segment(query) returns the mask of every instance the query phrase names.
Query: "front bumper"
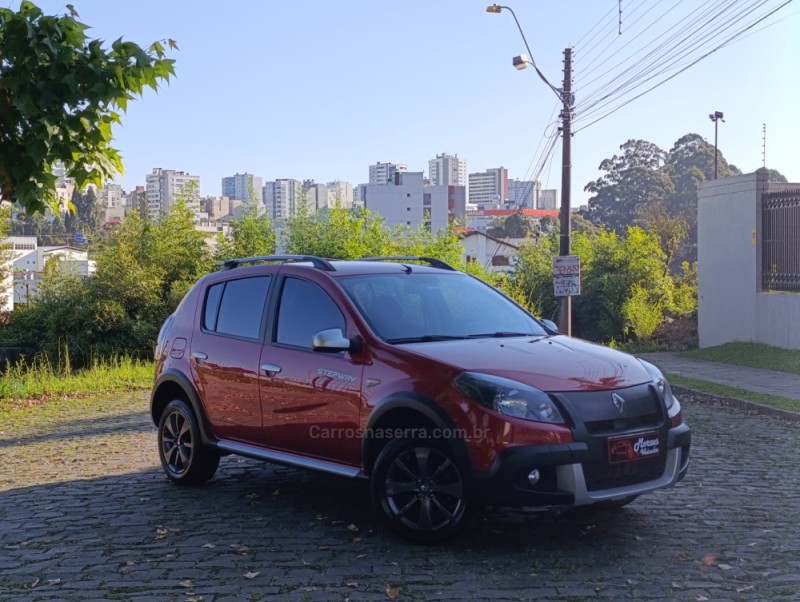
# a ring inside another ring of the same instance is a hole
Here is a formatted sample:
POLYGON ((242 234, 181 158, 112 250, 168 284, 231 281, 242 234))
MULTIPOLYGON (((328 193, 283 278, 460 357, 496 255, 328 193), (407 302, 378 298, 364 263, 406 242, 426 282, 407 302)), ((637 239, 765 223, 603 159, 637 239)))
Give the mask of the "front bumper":
POLYGON ((489 473, 476 477, 477 493, 484 503, 492 505, 515 506, 580 506, 602 501, 620 499, 661 489, 674 485, 684 477, 688 469, 691 435, 689 427, 685 423, 667 430, 665 449, 657 464, 646 465, 637 461, 618 467, 597 468, 604 463, 604 459, 599 460, 597 446, 584 442, 551 445, 510 447, 498 457, 489 473), (629 473, 617 477, 613 474, 602 479, 597 478, 596 471, 611 468, 629 473), (539 470, 540 480, 534 485, 529 484, 528 475, 534 469, 539 470))

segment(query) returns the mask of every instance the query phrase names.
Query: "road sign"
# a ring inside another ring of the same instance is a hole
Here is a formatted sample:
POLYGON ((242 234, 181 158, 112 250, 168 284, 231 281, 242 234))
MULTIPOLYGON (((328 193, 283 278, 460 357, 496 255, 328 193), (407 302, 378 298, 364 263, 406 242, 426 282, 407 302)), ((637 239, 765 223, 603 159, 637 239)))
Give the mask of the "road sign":
POLYGON ((557 297, 561 297, 576 296, 580 295, 580 258, 576 255, 568 256, 557 256, 553 258, 553 272, 554 294, 557 297))

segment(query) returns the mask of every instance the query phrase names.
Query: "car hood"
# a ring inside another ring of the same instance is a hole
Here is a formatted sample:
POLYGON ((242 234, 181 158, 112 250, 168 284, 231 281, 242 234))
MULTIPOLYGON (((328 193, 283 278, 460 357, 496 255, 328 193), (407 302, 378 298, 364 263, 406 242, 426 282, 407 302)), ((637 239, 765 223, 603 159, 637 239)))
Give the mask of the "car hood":
POLYGON ((548 392, 590 390, 606 390, 638 385, 653 380, 644 366, 633 356, 581 340, 564 336, 492 338, 404 344, 402 347, 415 353, 466 371, 482 372, 516 380, 548 392))

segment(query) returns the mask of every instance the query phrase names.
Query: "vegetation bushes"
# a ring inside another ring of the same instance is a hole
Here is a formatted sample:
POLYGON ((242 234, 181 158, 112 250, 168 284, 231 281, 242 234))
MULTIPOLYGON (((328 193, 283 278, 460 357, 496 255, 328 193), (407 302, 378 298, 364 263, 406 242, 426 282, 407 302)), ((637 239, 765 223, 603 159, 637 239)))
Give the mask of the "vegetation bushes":
MULTIPOLYGON (((643 341, 650 338, 658 325, 666 318, 690 317, 696 309, 696 269, 687 267, 676 281, 667 270, 667 259, 659 244, 657 233, 630 226, 623 235, 607 230, 577 232, 572 235, 572 252, 581 258, 582 295, 573 297, 573 334, 591 340, 605 342, 643 341)), ((552 273, 552 257, 558 254, 558 240, 555 234, 538 241, 530 240, 520 251, 512 277, 514 286, 527 301, 528 307, 537 314, 550 319, 557 318, 558 300, 553 296, 552 273)))
MULTIPOLYGON (((219 235, 213 250, 205 235, 194 229, 191 211, 181 201, 155 223, 131 214, 119 228, 98 245, 96 276, 86 279, 62 273, 53 265, 48 266, 40 293, 9 316, 7 324, 0 326, 0 344, 29 347, 41 358, 67 358, 74 367, 89 365, 98 358, 123 356, 144 359, 151 357, 159 327, 195 281, 227 258, 271 254, 276 248, 276 233, 269 219, 252 211, 246 212, 226 237, 219 235)), ((582 260, 582 295, 573 298, 573 334, 593 341, 622 343, 648 341, 664 321, 691 318, 696 310, 696 266, 684 263, 682 271, 673 277, 657 231, 634 226, 621 233, 600 228, 585 228, 573 233, 572 249, 582 260)), ((434 234, 423 228, 387 227, 383 218, 369 211, 334 208, 315 215, 301 215, 289 221, 284 232, 286 252, 345 259, 369 256, 404 255, 437 257, 492 284, 538 316, 556 320, 558 305, 552 289, 552 257, 558 254, 558 224, 553 224, 549 234, 529 239, 522 247, 511 274, 493 274, 476 262, 462 263, 462 249, 454 226, 434 234)))

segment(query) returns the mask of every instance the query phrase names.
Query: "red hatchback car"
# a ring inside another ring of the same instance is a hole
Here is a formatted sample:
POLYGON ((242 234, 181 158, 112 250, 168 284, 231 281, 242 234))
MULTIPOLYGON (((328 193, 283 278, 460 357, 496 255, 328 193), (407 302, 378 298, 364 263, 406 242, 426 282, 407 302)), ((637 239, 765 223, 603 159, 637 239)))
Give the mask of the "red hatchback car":
POLYGON ((177 484, 198 485, 213 477, 222 455, 235 454, 369 480, 374 504, 391 530, 413 541, 441 541, 461 532, 479 505, 622 507, 642 494, 676 484, 687 472, 691 432, 682 420, 681 407, 658 368, 633 356, 559 334, 551 322, 539 321, 492 287, 435 259, 409 257, 338 261, 306 256, 269 256, 228 261, 221 270, 200 279, 161 328, 156 351, 157 365, 151 407, 163 470, 177 484))

